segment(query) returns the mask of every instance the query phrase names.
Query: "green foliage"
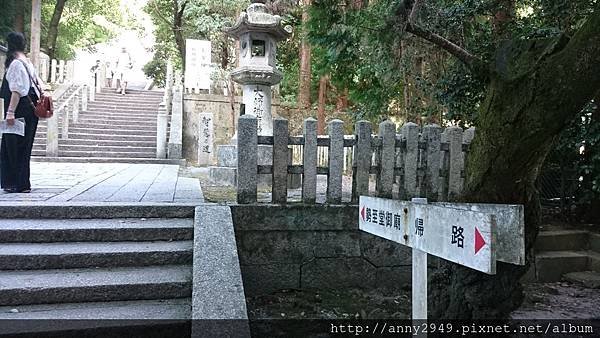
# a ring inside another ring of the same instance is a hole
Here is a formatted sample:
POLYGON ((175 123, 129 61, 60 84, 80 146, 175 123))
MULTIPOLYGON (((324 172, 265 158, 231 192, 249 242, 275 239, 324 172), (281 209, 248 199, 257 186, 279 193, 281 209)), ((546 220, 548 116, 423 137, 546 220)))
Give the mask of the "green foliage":
MULTIPOLYGON (((60 22, 58 32, 56 53, 55 57, 58 59, 69 59, 73 57, 76 50, 89 47, 93 45, 107 41, 114 36, 123 22, 120 10, 120 0, 67 0, 60 22), (113 25, 113 29, 100 22, 113 25)), ((47 30, 54 11, 55 1, 45 0, 42 3, 42 41, 46 41, 47 30)))
MULTIPOLYGON (((384 0, 373 2, 363 2, 362 8, 356 9, 357 2, 341 2, 333 0, 318 0, 313 3, 308 30, 313 44, 325 52, 320 72, 330 72, 336 86, 349 88, 356 116, 375 119, 379 116, 398 115, 415 120, 441 115, 444 120, 451 120, 461 123, 476 123, 478 111, 482 102, 486 86, 485 77, 473 73, 455 59, 437 47, 404 32, 408 11, 405 7, 413 1, 384 0)), ((418 25, 449 39, 483 60, 492 61, 499 38, 494 34, 493 17, 499 9, 497 0, 435 0, 424 2, 416 18, 418 25)), ((515 2, 517 15, 508 27, 508 35, 515 39, 552 36, 563 32, 569 35, 578 27, 593 8, 595 0, 574 1, 552 0, 524 0, 515 2)))
MULTIPOLYGON (((597 103, 592 102, 583 109, 579 115, 562 132, 559 139, 546 161, 544 170, 553 173, 555 177, 564 176, 568 182, 566 190, 568 199, 584 212, 587 206, 600 199, 600 110, 597 103)), ((562 189, 558 185, 556 189, 562 189)))
POLYGON ((13 26, 14 20, 16 13, 15 14, 16 8, 16 1, 6 0, 0 0, 0 8, 2 8, 2 15, 0 15, 0 33, 3 41, 8 32, 13 31, 13 26))
POLYGON ((315 62, 321 73, 330 73, 332 84, 338 88, 348 88, 351 101, 356 103, 354 112, 357 118, 372 118, 378 115, 385 115, 388 111, 389 106, 394 99, 400 99, 402 91, 402 75, 396 53, 400 45, 401 36, 390 27, 394 24, 379 20, 383 13, 395 11, 398 4, 391 1, 381 1, 363 10, 341 10, 337 7, 338 2, 331 0, 321 0, 314 3, 310 12, 310 20, 308 28, 310 40, 314 47, 315 54, 321 57, 315 58, 315 62))
POLYGON ((213 59, 223 68, 229 68, 234 60, 235 53, 233 41, 225 36, 222 30, 225 26, 232 25, 240 11, 247 6, 247 2, 239 0, 225 0, 221 1, 213 0, 194 1, 168 0, 149 0, 144 9, 151 17, 155 27, 156 42, 154 58, 144 69, 147 76, 151 77, 160 84, 164 83, 164 71, 168 59, 172 60, 176 69, 181 69, 181 57, 176 47, 172 28, 173 20, 172 10, 174 1, 178 1, 180 7, 185 1, 186 5, 184 12, 182 32, 185 39, 203 39, 212 41, 213 59))

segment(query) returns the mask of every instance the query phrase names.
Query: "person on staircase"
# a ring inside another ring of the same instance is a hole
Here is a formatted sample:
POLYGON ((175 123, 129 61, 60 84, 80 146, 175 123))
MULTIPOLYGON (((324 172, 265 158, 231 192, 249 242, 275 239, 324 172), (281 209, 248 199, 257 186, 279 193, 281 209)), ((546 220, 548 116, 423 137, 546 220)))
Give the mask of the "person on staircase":
POLYGON ((132 62, 130 54, 127 51, 125 47, 123 47, 118 57, 116 65, 116 69, 115 73, 117 80, 117 93, 119 92, 123 95, 125 95, 126 91, 129 74, 132 67, 132 62))
POLYGON ((22 33, 10 32, 6 40, 8 49, 5 64, 6 69, 0 90, 0 97, 4 99, 4 107, 5 113, 4 118, 9 125, 13 125, 16 118, 25 118, 25 132, 24 136, 13 134, 4 134, 0 147, 0 184, 2 189, 9 193, 31 193, 30 172, 30 158, 39 118, 34 114, 34 106, 41 95, 32 81, 37 81, 38 87, 42 88, 42 81, 38 76, 35 69, 24 53, 26 43, 22 33))

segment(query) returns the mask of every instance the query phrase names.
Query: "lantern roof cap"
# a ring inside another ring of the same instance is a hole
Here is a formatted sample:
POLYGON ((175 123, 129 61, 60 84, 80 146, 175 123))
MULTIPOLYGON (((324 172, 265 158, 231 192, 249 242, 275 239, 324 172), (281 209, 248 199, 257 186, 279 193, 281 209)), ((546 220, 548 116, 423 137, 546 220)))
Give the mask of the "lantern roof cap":
POLYGON ((270 14, 264 2, 266 0, 253 0, 246 10, 247 11, 241 13, 236 22, 232 27, 226 27, 224 30, 228 35, 234 38, 238 38, 243 34, 250 32, 257 32, 271 34, 277 41, 287 39, 291 33, 291 27, 287 26, 283 28, 282 19, 279 15, 270 14))

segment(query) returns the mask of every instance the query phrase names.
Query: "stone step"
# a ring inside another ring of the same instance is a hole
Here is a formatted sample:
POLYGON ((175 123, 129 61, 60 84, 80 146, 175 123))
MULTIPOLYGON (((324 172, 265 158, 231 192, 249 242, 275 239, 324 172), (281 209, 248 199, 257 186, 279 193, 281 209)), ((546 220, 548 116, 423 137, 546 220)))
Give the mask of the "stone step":
POLYGON ((117 97, 113 97, 101 95, 103 96, 97 96, 95 101, 89 101, 89 103, 96 104, 106 104, 127 105, 131 105, 138 104, 144 106, 151 106, 158 107, 162 101, 162 97, 142 96, 137 96, 123 97, 121 96, 117 97))
MULTIPOLYGON (((82 124, 84 123, 71 124, 69 127, 69 136, 74 128, 78 129, 82 129, 101 130, 105 132, 110 131, 110 132, 123 130, 134 131, 141 131, 149 133, 152 132, 156 133, 156 126, 150 125, 139 125, 131 122, 127 125, 119 125, 97 124, 82 124)), ((42 135, 46 135, 46 127, 38 128, 36 134, 36 138, 39 134, 42 135)))
POLYGON ((124 95, 114 95, 110 93, 106 94, 103 93, 96 95, 94 102, 115 101, 127 103, 133 102, 150 103, 159 103, 164 100, 164 96, 146 95, 133 95, 131 94, 123 96, 124 95))
POLYGON ((85 114, 79 116, 78 124, 85 124, 108 125, 113 127, 130 126, 128 125, 145 126, 150 127, 156 129, 156 117, 147 119, 139 119, 133 120, 125 118, 120 119, 110 118, 111 119, 103 118, 94 118, 89 115, 85 114))
POLYGON ((589 240, 590 250, 592 250, 600 253, 600 234, 596 233, 590 233, 589 240))
POLYGON ((64 242, 92 242, 137 241, 184 241, 193 239, 194 220, 187 218, 153 218, 143 219, 137 218, 133 219, 22 219, 16 220, 0 219, 0 238, 3 243, 41 243, 64 242))
POLYGON ((588 288, 600 288, 600 273, 596 271, 583 271, 579 272, 574 272, 568 273, 564 275, 564 280, 569 281, 575 283, 581 284, 588 288))
POLYGON ((96 102, 88 105, 88 111, 104 111, 109 112, 122 111, 126 111, 144 113, 158 113, 158 105, 150 104, 135 104, 103 103, 96 102))
POLYGON ((600 253, 596 251, 589 250, 588 252, 587 250, 588 260, 588 269, 592 271, 600 272, 600 253))
POLYGON ((156 125, 150 125, 146 124, 142 125, 133 123, 126 125, 117 126, 108 124, 86 123, 82 123, 80 120, 78 123, 74 123, 69 126, 69 130, 76 128, 92 129, 113 130, 122 130, 122 129, 134 131, 140 130, 143 131, 152 132, 156 133, 156 125))
POLYGON ((130 145, 121 146, 89 145, 83 145, 61 144, 59 142, 59 151, 70 152, 74 151, 81 152, 126 152, 137 153, 141 152, 146 153, 152 153, 156 151, 156 147, 152 147, 134 146, 133 143, 130 145))
POLYGON ((536 253, 535 262, 536 276, 536 280, 540 282, 559 282, 564 274, 572 272, 584 271, 588 269, 588 256, 586 252, 564 251, 546 251, 536 253))
MULTIPOLYGON (((130 135, 143 136, 151 136, 156 137, 156 130, 141 130, 119 129, 114 129, 110 131, 110 135, 121 135, 126 136, 130 135)), ((80 134, 85 134, 96 135, 100 134, 105 135, 107 134, 107 129, 98 128, 76 127, 74 126, 69 128, 69 138, 71 135, 71 133, 80 134)))
POLYGON ((82 269, 48 270, 13 271, 0 271, 0 306, 63 303, 94 302, 180 298, 191 297, 191 277, 192 269, 191 265, 165 265, 159 266, 116 268, 82 269))
POLYGON ((94 242, 44 243, 1 243, 0 248, 0 270, 31 270, 84 268, 93 267, 117 267, 191 264, 192 258, 192 241, 155 241, 153 242, 94 242))
MULTIPOLYGON (((174 299, 163 299, 128 301, 49 304, 4 307, 0 307, 0 320, 20 320, 29 319, 46 320, 50 319, 59 320, 64 319, 56 329, 62 330, 69 329, 82 329, 82 323, 78 323, 72 319, 80 319, 93 320, 94 324, 89 322, 86 325, 103 325, 99 320, 131 320, 135 319, 148 320, 186 320, 191 319, 191 298, 176 298, 174 299), (61 325, 68 325, 67 329, 61 325)), ((24 329, 35 330, 38 325, 33 327, 19 329, 24 329)), ((5 331, 6 327, 3 326, 3 333, 13 333, 5 331)), ((41 331, 30 331, 31 332, 46 332, 49 330, 41 331)), ((115 325, 115 322, 105 324, 115 325)), ((19 330, 22 334, 25 331, 19 330)))
POLYGON ((588 239, 589 235, 587 231, 579 230, 555 230, 553 231, 544 231, 540 232, 536 241, 535 247, 537 251, 564 251, 573 250, 578 251, 587 249, 589 243, 588 239))
MULTIPOLYGON (((64 151, 59 149, 58 157, 99 157, 122 158, 156 158, 156 152, 127 152, 105 151, 64 151)), ((34 153, 34 156, 42 156, 43 154, 34 153)))
MULTIPOLYGON (((58 142, 62 145, 68 145, 97 146, 111 146, 126 147, 132 145, 144 147, 156 148, 156 141, 146 141, 110 140, 79 139, 70 139, 65 140, 61 140, 58 142)), ((33 145, 43 145, 45 149, 46 142, 45 138, 37 138, 37 136, 33 145)))
MULTIPOLYGON (((128 88, 127 90, 127 94, 130 95, 143 95, 156 96, 160 97, 164 96, 164 91, 160 90, 150 90, 132 89, 128 88)), ((121 94, 116 92, 116 88, 102 88, 100 93, 96 93, 99 95, 114 95, 121 96, 121 94)))
POLYGON ((123 121, 155 121, 157 117, 157 113, 146 113, 126 111, 103 111, 86 111, 80 114, 79 119, 96 120, 109 121, 112 119, 123 121))
MULTIPOLYGON (((125 97, 139 97, 143 96, 144 97, 149 96, 147 97, 164 98, 164 91, 153 91, 141 90, 127 89, 125 97)), ((117 93, 115 88, 105 88, 99 93, 95 93, 99 96, 103 96, 124 97, 119 93, 117 93)))
MULTIPOLYGON (((95 133, 76 132, 70 131, 69 134, 69 140, 112 140, 131 141, 135 142, 140 141, 156 141, 156 135, 151 136, 145 135, 128 134, 122 135, 124 134, 100 133, 93 132, 95 133)), ((40 133, 36 133, 36 139, 44 139, 47 137, 45 132, 40 133)), ((65 139, 59 139, 60 144, 65 139)))
POLYGON ((133 163, 156 164, 171 164, 185 166, 187 161, 184 159, 168 159, 146 158, 121 158, 99 157, 94 156, 92 157, 46 157, 45 152, 35 151, 33 153, 32 161, 39 162, 75 163, 133 163))

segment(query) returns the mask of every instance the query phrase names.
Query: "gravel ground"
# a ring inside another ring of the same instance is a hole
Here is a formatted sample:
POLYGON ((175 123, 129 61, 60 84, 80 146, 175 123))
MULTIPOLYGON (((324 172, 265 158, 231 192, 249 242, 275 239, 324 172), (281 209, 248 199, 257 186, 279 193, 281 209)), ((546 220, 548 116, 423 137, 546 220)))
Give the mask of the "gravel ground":
MULTIPOLYGON (((286 290, 268 295, 247 298, 249 318, 254 320, 259 319, 410 319, 411 307, 411 297, 410 290, 404 290, 400 293, 392 294, 384 290, 374 290, 366 292, 360 290, 353 290, 315 291, 286 290)), ((590 289, 579 285, 566 282, 557 283, 531 283, 525 285, 525 298, 523 304, 511 314, 511 319, 600 319, 600 289, 590 289)))

